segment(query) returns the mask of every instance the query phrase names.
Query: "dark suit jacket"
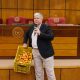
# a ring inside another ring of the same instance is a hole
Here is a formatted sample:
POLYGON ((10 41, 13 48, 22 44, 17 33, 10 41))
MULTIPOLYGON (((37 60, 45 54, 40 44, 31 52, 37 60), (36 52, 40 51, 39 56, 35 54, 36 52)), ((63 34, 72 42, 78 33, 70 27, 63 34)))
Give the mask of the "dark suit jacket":
MULTIPOLYGON (((51 42, 51 39, 52 41, 54 37, 53 32, 50 28, 50 26, 49 28, 46 24, 42 24, 40 28, 41 33, 38 37, 37 41, 37 45, 40 53, 43 58, 47 58, 53 56, 54 52, 51 42)), ((23 43, 27 43, 27 42, 29 38, 29 46, 32 47, 32 41, 31 36, 34 29, 34 25, 33 24, 30 28, 25 34, 23 43)))

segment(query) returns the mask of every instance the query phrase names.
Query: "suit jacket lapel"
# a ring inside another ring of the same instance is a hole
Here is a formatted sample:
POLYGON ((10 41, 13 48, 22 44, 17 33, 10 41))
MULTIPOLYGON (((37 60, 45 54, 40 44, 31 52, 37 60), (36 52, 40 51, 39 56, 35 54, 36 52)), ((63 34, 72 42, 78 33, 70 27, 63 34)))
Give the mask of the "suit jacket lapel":
POLYGON ((43 25, 41 24, 40 30, 42 33, 43 29, 43 25))

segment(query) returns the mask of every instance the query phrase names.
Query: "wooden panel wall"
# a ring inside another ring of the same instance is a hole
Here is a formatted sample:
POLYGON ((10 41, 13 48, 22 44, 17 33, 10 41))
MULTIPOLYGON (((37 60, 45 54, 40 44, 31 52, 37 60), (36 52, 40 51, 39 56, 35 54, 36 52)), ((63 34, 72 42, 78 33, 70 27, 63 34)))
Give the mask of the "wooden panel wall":
POLYGON ((75 68, 77 69, 71 68, 73 69, 62 69, 61 72, 61 80, 79 80, 80 76, 79 72, 80 70, 80 68, 75 68))
POLYGON ((66 3, 66 9, 71 9, 76 10, 80 10, 80 0, 67 0, 66 3), (76 4, 75 5, 75 3, 76 3, 76 4))
POLYGON ((6 8, 10 9, 8 8, 14 9, 12 8, 17 8, 17 0, 2 0, 2 9, 6 9, 4 8, 8 9, 6 8))
POLYGON ((69 23, 80 24, 80 17, 79 19, 80 15, 80 0, 66 0, 66 14, 67 22, 69 23), (76 3, 76 4, 75 5, 75 3, 76 3))
POLYGON ((3 69, 5 70, 0 70, 0 80, 9 80, 9 70, 7 70, 3 69))
POLYGON ((2 1, 0 0, 0 10, 2 6, 2 1))
POLYGON ((63 16, 61 17, 65 17, 65 10, 50 10, 50 17, 55 17, 55 16, 59 17, 63 16))
POLYGON ((65 0, 50 0, 50 9, 64 9, 65 11, 65 0))
MULTIPOLYGON (((16 54, 18 45, 22 43, 23 42, 23 38, 21 39, 22 38, 19 39, 15 37, 11 36, 9 37, 0 37, 0 56, 7 56, 5 57, 10 56, 15 56, 16 54)), ((11 32, 11 34, 12 34, 12 33, 11 32)))
POLYGON ((17 77, 17 80, 35 80, 35 74, 34 69, 35 68, 31 67, 31 72, 26 74, 21 73, 17 73, 13 71, 15 70, 10 70, 10 80, 15 80, 17 77))
POLYGON ((33 18, 33 13, 36 11, 42 12, 44 14, 44 18, 53 17, 56 15, 59 17, 63 17, 63 15, 66 19, 66 23, 69 23, 80 24, 80 0, 0 0, 0 10, 1 8, 0 13, 0 17, 2 17, 5 24, 5 19, 10 16, 23 16, 27 18, 33 18), (9 13, 9 14, 6 12, 8 9, 9 13))
MULTIPOLYGON (((17 73, 17 72, 14 72, 14 70, 13 69, 7 69, 7 70, 6 69, 0 70, 1 73, 0 73, 0 80, 15 80, 17 78, 17 80, 35 80, 35 72, 34 72, 34 68, 33 67, 31 67, 31 72, 30 73, 24 74, 23 73, 17 73)), ((60 69, 55 68, 55 75, 56 75, 56 78, 57 80, 60 80, 60 69)), ((45 80, 48 80, 46 75, 45 75, 45 80)), ((46 74, 46 73, 45 74, 46 74)))
POLYGON ((49 17, 49 10, 34 10, 34 14, 36 12, 41 12, 43 15, 45 19, 49 17))
MULTIPOLYGON (((18 0, 18 5, 18 9, 28 9, 28 10, 32 9, 33 11, 33 0, 18 0)), ((17 1, 17 0, 16 0, 16 1, 17 1)))
POLYGON ((10 16, 17 16, 17 9, 2 9, 2 19, 5 19, 3 20, 5 24, 6 23, 6 19, 10 16))
POLYGON ((1 19, 1 14, 2 14, 1 12, 2 8, 1 10, 2 6, 2 1, 0 0, 0 17, 1 19))
POLYGON ((1 17, 1 8, 0 10, 0 19, 1 17))
MULTIPOLYGON (((0 68, 0 80, 16 80, 14 79, 21 80, 35 80, 35 77, 34 68, 31 68, 31 72, 28 74, 23 74, 14 72, 12 69, 5 69, 1 70, 0 68)), ((60 69, 55 68, 55 70, 56 80, 80 80, 80 68, 58 68, 60 69)), ((47 80, 47 79, 45 75, 45 80, 47 80)))
POLYGON ((37 10, 42 9, 48 9, 49 11, 49 0, 34 0, 34 9, 39 9, 37 10))
POLYGON ((33 18, 33 10, 24 10, 20 9, 19 11, 18 9, 18 16, 22 16, 28 18, 33 18))
POLYGON ((77 56, 77 42, 78 38, 76 37, 55 37, 52 43, 54 47, 55 56, 77 56), (74 39, 74 40, 73 41, 73 39, 74 39))

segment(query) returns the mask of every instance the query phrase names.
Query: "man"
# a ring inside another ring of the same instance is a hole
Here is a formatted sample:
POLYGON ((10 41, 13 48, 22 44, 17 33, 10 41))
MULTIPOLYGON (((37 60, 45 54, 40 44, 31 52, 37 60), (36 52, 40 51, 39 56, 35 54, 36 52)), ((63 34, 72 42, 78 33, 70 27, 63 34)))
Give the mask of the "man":
POLYGON ((32 52, 34 61, 35 70, 36 80, 44 80, 44 69, 45 68, 47 75, 48 80, 56 80, 54 70, 54 60, 53 55, 54 53, 53 48, 51 44, 51 39, 52 41, 54 37, 53 32, 50 28, 50 26, 49 28, 46 24, 42 24, 43 19, 43 15, 40 13, 34 13, 34 23, 30 28, 25 34, 24 38, 24 42, 23 47, 26 47, 27 46, 27 42, 29 38, 29 46, 33 47, 32 48, 32 52), (44 68, 42 67, 44 66, 44 68))

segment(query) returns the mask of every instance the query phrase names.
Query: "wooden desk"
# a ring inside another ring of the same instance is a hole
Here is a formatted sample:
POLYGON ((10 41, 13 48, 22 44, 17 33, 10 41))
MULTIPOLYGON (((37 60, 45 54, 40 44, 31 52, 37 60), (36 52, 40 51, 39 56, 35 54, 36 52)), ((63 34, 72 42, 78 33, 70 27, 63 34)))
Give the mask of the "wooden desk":
MULTIPOLYGON (((79 55, 80 49, 80 34, 79 36, 80 30, 80 26, 78 25, 74 25, 76 26, 57 26, 51 27, 53 30, 55 38, 54 39, 52 42, 52 44, 54 47, 55 54, 55 58, 60 59, 76 59, 80 58, 80 53, 79 55)), ((17 25, 13 26, 15 25, 7 25, 3 24, 5 25, 0 25, 0 57, 3 58, 13 58, 15 56, 17 48, 19 44, 22 44, 23 40, 23 36, 25 32, 29 27, 25 26, 21 26, 17 25)))

